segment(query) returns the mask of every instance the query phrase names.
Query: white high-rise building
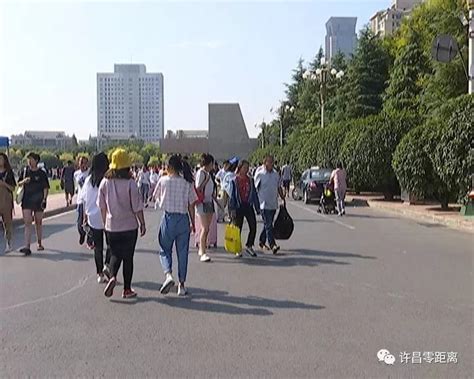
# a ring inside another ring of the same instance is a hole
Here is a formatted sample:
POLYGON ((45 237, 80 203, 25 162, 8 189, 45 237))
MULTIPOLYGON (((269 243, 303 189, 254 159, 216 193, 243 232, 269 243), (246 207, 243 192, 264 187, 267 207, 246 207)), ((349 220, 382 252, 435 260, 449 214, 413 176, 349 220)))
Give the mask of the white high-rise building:
POLYGON ((347 58, 351 58, 357 46, 357 40, 356 29, 357 17, 331 17, 326 24, 326 29, 327 31, 325 41, 325 56, 328 63, 330 63, 333 57, 339 52, 343 53, 347 58))
POLYGON ((97 73, 97 110, 98 138, 100 142, 120 140, 127 140, 131 138, 141 139, 147 142, 157 142, 164 138, 163 87, 163 75, 159 73, 147 73, 145 64, 114 64, 114 73, 97 73))

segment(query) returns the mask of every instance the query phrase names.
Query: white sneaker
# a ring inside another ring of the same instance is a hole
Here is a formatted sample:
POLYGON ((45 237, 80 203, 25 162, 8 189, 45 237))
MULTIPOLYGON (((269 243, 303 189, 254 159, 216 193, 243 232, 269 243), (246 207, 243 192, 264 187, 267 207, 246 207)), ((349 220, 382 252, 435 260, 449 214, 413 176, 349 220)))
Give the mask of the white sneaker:
POLYGON ((160 293, 163 294, 168 294, 171 288, 172 287, 173 287, 175 283, 173 278, 171 274, 167 274, 166 277, 165 281, 162 285, 160 289, 160 293))
POLYGON ((97 277, 97 282, 100 284, 106 283, 108 282, 107 278, 103 275, 98 274, 97 277))
POLYGON ((211 258, 206 254, 202 254, 200 257, 200 261, 203 262, 210 262, 211 260, 211 258))
POLYGON ((185 296, 187 295, 187 291, 185 287, 183 286, 185 285, 179 284, 178 283, 178 288, 177 295, 180 296, 185 296))
POLYGON ((7 254, 13 251, 13 249, 12 245, 8 244, 7 244, 6 248, 5 246, 4 254, 7 254))

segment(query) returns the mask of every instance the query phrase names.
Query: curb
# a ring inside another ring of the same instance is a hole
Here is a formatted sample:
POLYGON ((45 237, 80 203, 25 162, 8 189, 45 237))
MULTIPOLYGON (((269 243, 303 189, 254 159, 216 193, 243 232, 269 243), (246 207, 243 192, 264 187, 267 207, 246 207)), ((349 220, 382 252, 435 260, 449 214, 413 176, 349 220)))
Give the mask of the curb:
MULTIPOLYGON (((44 219, 63 213, 76 209, 76 205, 71 205, 73 206, 57 208, 50 210, 45 211, 44 214, 44 219)), ((21 218, 16 218, 14 219, 13 220, 13 226, 23 225, 23 219, 21 218)))
POLYGON ((405 218, 411 219, 417 221, 422 221, 433 224, 442 225, 446 227, 460 231, 471 233, 474 233, 474 222, 467 220, 462 219, 456 220, 448 220, 441 216, 431 214, 425 214, 418 212, 414 212, 408 209, 396 208, 385 206, 380 201, 367 200, 367 203, 370 208, 382 210, 387 212, 396 214, 401 216, 405 218))

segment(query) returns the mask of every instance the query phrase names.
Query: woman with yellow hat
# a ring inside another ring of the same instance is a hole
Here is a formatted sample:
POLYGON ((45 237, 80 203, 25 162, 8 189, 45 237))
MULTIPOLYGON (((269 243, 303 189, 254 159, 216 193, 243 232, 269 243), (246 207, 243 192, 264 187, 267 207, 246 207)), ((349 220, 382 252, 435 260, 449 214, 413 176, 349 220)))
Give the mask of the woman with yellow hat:
POLYGON ((101 211, 111 250, 111 258, 110 262, 111 272, 103 272, 110 276, 104 292, 106 297, 111 297, 116 283, 116 276, 123 260, 123 266, 124 288, 122 298, 131 298, 137 295, 131 287, 133 272, 133 258, 139 230, 141 236, 145 235, 146 229, 143 211, 143 203, 136 183, 133 179, 130 171, 131 161, 127 151, 119 148, 112 153, 109 169, 99 187, 98 205, 101 211))

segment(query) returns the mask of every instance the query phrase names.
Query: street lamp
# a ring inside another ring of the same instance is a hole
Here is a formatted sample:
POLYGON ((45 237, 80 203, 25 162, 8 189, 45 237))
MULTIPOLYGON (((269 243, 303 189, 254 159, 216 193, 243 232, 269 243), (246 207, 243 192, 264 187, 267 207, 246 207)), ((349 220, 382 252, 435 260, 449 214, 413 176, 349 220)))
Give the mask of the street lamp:
POLYGON ((295 111, 295 107, 288 104, 286 104, 286 105, 282 102, 281 106, 273 108, 273 106, 270 110, 271 113, 274 113, 280 116, 280 144, 281 148, 283 146, 284 134, 284 123, 286 115, 289 114, 293 113, 295 111))
POLYGON ((320 93, 321 115, 321 128, 324 128, 324 110, 327 93, 327 83, 334 79, 341 79, 345 74, 343 70, 338 71, 334 68, 330 69, 323 58, 321 61, 321 67, 317 68, 315 71, 307 70, 303 73, 303 79, 307 80, 316 81, 320 82, 320 93))
POLYGON ((262 149, 265 147, 265 123, 264 119, 263 119, 261 124, 255 123, 254 126, 256 128, 260 128, 262 132, 261 131, 262 149))

